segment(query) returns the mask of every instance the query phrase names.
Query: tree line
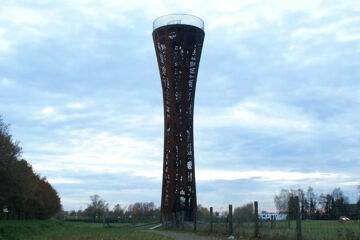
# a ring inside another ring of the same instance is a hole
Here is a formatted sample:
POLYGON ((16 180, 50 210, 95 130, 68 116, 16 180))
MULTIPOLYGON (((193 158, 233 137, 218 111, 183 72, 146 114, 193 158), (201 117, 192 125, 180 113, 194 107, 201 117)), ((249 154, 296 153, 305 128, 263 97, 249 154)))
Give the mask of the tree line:
POLYGON ((63 216, 80 217, 91 218, 95 219, 110 218, 153 218, 158 219, 160 216, 160 209, 156 207, 153 202, 138 202, 131 204, 126 207, 122 207, 120 204, 116 204, 112 209, 109 208, 109 204, 103 199, 99 195, 95 194, 95 195, 90 196, 90 202, 84 210, 79 210, 63 211, 63 216))
MULTIPOLYGON (((279 212, 283 213, 287 213, 291 219, 295 219, 295 196, 299 197, 300 211, 302 219, 327 220, 332 220, 337 219, 341 216, 345 216, 349 214, 349 208, 353 205, 357 205, 355 204, 350 204, 348 197, 344 195, 343 191, 339 188, 334 188, 332 192, 328 193, 315 194, 313 189, 310 185, 306 191, 300 188, 298 189, 282 189, 279 194, 274 194, 274 202, 276 207, 279 212)), ((357 204, 360 208, 360 199, 359 197, 357 204)), ((360 185, 358 188, 360 193, 360 185)), ((359 212, 354 214, 360 214, 359 212)))
MULTIPOLYGON (((302 219, 326 220, 335 219, 343 215, 347 215, 348 211, 349 201, 340 188, 335 188, 331 193, 318 195, 314 193, 313 188, 310 186, 306 192, 300 188, 295 190, 282 189, 279 194, 275 194, 274 199, 275 205, 279 213, 286 213, 291 219, 295 219, 295 196, 299 197, 300 208, 302 219)), ((91 218, 95 219, 112 218, 122 219, 135 218, 160 219, 160 208, 156 207, 153 202, 139 202, 123 207, 118 203, 110 210, 109 204, 98 195, 90 196, 90 201, 85 210, 62 211, 62 217, 67 216, 81 218, 91 218)), ((237 221, 244 222, 254 221, 255 217, 253 202, 233 208, 233 219, 237 221)), ((197 210, 197 219, 202 220, 209 219, 210 215, 209 209, 199 204, 197 210)), ((228 213, 226 210, 221 212, 217 211, 213 211, 213 216, 220 220, 228 217, 228 213)), ((357 204, 360 210, 360 198, 357 204)))
POLYGON ((30 164, 21 156, 22 150, 17 141, 14 141, 12 136, 9 131, 9 125, 4 123, 0 115, 0 219, 47 219, 55 215, 61 209, 60 199, 56 191, 47 180, 34 172, 30 164))
MULTIPOLYGON (((97 194, 90 196, 90 202, 84 210, 79 210, 63 211, 59 218, 63 218, 66 216, 74 217, 99 219, 106 218, 147 218, 160 219, 160 208, 155 206, 154 202, 137 202, 123 207, 119 204, 117 204, 111 209, 109 208, 109 204, 98 195, 97 194)), ((252 221, 254 218, 254 209, 252 203, 249 203, 242 206, 237 207, 234 209, 233 218, 243 221, 252 221)), ((197 207, 197 219, 208 219, 210 215, 209 209, 199 204, 197 207)), ((227 211, 222 212, 214 211, 214 217, 224 218, 228 215, 227 211)))

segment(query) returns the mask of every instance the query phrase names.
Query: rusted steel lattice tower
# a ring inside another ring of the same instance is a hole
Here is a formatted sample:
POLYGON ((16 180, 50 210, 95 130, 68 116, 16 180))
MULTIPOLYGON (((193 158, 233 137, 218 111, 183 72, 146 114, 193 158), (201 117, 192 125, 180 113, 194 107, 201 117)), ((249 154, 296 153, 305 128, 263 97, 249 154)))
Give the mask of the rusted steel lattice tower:
POLYGON ((161 214, 162 221, 173 221, 178 218, 179 213, 183 212, 185 220, 193 220, 197 209, 195 178, 193 134, 193 116, 195 91, 198 69, 204 37, 204 24, 202 20, 194 16, 182 14, 172 14, 163 16, 156 19, 153 24, 153 37, 160 75, 163 93, 164 117, 164 148, 161 214))

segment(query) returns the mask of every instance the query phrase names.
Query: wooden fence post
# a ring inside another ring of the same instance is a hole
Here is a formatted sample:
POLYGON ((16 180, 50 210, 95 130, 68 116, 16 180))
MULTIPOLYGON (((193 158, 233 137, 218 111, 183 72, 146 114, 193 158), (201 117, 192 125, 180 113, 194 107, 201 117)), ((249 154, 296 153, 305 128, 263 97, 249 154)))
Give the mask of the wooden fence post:
POLYGON ((302 236, 301 223, 301 216, 300 211, 299 198, 297 195, 295 198, 295 202, 296 210, 295 208, 296 220, 296 239, 298 240, 302 240, 302 236))
POLYGON ((233 228, 232 213, 232 206, 233 205, 229 204, 229 212, 228 216, 229 226, 229 235, 232 235, 233 233, 233 228))
POLYGON ((258 209, 258 202, 256 201, 254 202, 255 214, 255 226, 254 237, 259 237, 259 224, 258 209))
POLYGON ((293 205, 294 199, 293 201, 293 196, 290 196, 288 204, 288 214, 287 218, 288 222, 288 227, 290 230, 291 224, 290 224, 291 222, 291 217, 293 214, 292 215, 293 209, 293 205))
POLYGON ((275 216, 274 215, 273 224, 273 228, 277 228, 276 227, 277 220, 275 216))
POLYGON ((212 233, 213 231, 213 207, 210 207, 210 227, 209 232, 212 233))

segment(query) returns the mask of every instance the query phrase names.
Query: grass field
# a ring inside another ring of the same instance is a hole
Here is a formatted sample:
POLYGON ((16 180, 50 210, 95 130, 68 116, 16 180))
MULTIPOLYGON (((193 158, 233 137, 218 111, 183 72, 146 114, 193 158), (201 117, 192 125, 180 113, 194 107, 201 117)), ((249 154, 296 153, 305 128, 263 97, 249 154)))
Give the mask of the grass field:
MULTIPOLYGON (((360 221, 352 221, 344 223, 337 221, 302 221, 302 235, 304 240, 360 240, 360 221)), ((290 228, 288 228, 288 224, 285 220, 284 222, 277 222, 275 229, 270 229, 270 222, 264 222, 260 224, 259 232, 262 239, 266 240, 270 239, 275 240, 288 240, 295 239, 296 233, 296 226, 295 222, 291 222, 290 228)), ((234 234, 237 238, 244 237, 247 239, 254 235, 254 223, 244 223, 242 224, 234 222, 233 229, 234 234)), ((214 232, 223 235, 228 235, 228 223, 214 223, 214 232)), ((198 228, 199 232, 206 233, 209 231, 209 223, 199 223, 198 228)))
MULTIPOLYGON (((102 224, 92 223, 79 223, 52 221, 53 220, 43 221, 34 221, 0 221, 0 240, 170 240, 170 238, 163 237, 149 232, 142 232, 141 228, 135 228, 130 224, 111 224, 111 228, 104 228, 102 224)), ((337 221, 303 221, 302 226, 303 240, 360 240, 360 221, 352 221, 345 223, 341 223, 337 221)), ((287 226, 287 222, 278 222, 275 228, 271 229, 269 223, 264 223, 260 225, 260 235, 262 240, 288 240, 295 239, 295 222, 291 223, 290 230, 287 226)), ((234 234, 237 239, 253 239, 254 228, 253 223, 243 223, 245 224, 234 223, 234 234)), ((211 234, 213 237, 217 235, 220 239, 225 239, 228 234, 228 223, 216 223, 214 226, 215 233, 211 234)), ((199 223, 198 228, 198 234, 204 236, 208 236, 209 225, 205 223, 199 223)), ((147 229, 149 225, 142 228, 147 229)), ((189 230, 193 227, 189 225, 189 230)))
POLYGON ((0 240, 139 240, 170 240, 170 238, 163 237, 149 232, 141 232, 140 229, 135 229, 127 224, 113 224, 111 228, 104 228, 102 224, 72 223, 67 223, 49 220, 47 221, 37 221, 33 220, 31 221, 0 221, 0 240))

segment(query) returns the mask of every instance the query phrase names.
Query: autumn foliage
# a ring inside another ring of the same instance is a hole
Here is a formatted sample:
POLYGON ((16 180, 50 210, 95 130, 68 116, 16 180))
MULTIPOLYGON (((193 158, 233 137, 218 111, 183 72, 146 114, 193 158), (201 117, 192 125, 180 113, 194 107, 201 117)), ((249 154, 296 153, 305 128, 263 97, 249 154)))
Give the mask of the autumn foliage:
POLYGON ((60 199, 57 193, 46 179, 35 174, 30 164, 25 160, 21 158, 21 148, 18 142, 14 142, 10 133, 8 125, 4 123, 0 116, 0 219, 47 219, 51 217, 61 209, 60 199))

